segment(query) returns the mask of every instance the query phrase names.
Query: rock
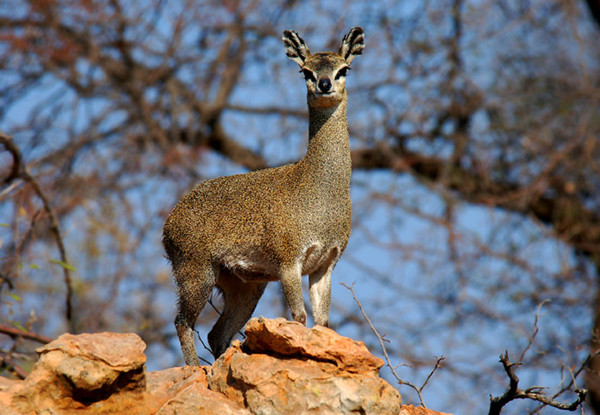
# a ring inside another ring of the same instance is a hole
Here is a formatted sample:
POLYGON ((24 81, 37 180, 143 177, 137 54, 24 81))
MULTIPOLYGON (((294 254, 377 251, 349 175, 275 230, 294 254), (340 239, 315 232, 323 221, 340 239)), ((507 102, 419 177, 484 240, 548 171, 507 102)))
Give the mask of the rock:
POLYGON ((251 413, 235 404, 227 399, 221 394, 199 386, 198 384, 193 384, 184 389, 171 399, 164 404, 157 413, 157 415, 169 415, 193 413, 204 414, 235 415, 250 415, 251 413))
POLYGON ((12 396, 11 389, 20 383, 19 381, 15 380, 8 379, 0 376, 0 408, 3 412, 1 413, 8 415, 14 415, 18 413, 15 410, 11 408, 12 396))
POLYGON ((111 414, 159 414, 194 413, 226 415, 231 414, 293 414, 297 413, 338 414, 356 413, 406 415, 433 415, 438 413, 421 408, 401 405, 401 397, 394 388, 377 375, 383 362, 369 353, 364 344, 341 336, 325 327, 307 328, 300 324, 280 319, 270 320, 251 319, 247 326, 245 343, 237 341, 211 366, 172 368, 155 372, 145 372, 144 343, 138 335, 109 333, 74 335, 66 334, 38 350, 40 358, 27 378, 21 382, 0 378, 0 413, 10 415, 33 414, 84 414, 88 413, 111 414))
POLYGON ((289 357, 298 356, 322 362, 329 362, 336 365, 338 369, 354 373, 377 374, 384 362, 371 354, 363 343, 339 335, 334 331, 328 328, 319 326, 309 329, 300 323, 296 322, 291 322, 281 318, 271 320, 262 318, 254 318, 247 323, 245 332, 247 337, 243 345, 253 353, 267 352, 289 357))
POLYGON ((32 371, 24 381, 12 387, 12 406, 18 411, 25 413, 48 409, 67 411, 96 408, 101 409, 105 414, 135 407, 133 400, 128 407, 124 405, 133 394, 136 399, 143 394, 146 388, 144 366, 146 360, 144 353, 145 345, 139 336, 132 334, 100 333, 101 334, 63 335, 56 340, 37 350, 41 356, 32 371))
POLYGON ((307 328, 301 324, 279 319, 274 320, 252 319, 246 326, 246 340, 242 346, 238 341, 213 364, 209 382, 209 387, 241 405, 245 403, 248 409, 255 414, 279 414, 312 412, 322 414, 345 414, 354 413, 377 414, 396 414, 400 411, 401 397, 393 387, 376 375, 383 362, 370 354, 363 343, 347 339, 324 327, 307 328))
POLYGON ((417 407, 410 405, 404 405, 401 409, 399 415, 453 415, 451 414, 445 413, 433 411, 433 410, 421 407, 417 407))
POLYGON ((154 372, 149 372, 146 374, 147 382, 147 392, 155 398, 164 402, 175 396, 184 389, 193 384, 197 384, 201 388, 208 388, 207 367, 199 367, 185 366, 183 367, 176 367, 154 372))
POLYGON ((207 391, 208 386, 207 367, 196 367, 186 366, 184 367, 176 367, 154 372, 148 372, 146 375, 146 384, 147 384, 145 405, 148 409, 147 413, 152 414, 158 412, 165 404, 188 388, 193 387, 207 391))

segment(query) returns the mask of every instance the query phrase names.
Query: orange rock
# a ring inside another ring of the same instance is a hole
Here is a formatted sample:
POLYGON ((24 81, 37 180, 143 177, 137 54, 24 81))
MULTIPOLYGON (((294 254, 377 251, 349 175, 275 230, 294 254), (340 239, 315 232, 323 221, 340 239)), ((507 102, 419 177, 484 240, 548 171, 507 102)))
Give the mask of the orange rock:
POLYGON ((251 352, 262 352, 266 351, 283 356, 301 356, 313 360, 335 364, 341 370, 356 373, 377 374, 384 362, 370 353, 363 342, 353 340, 339 335, 334 331, 326 327, 316 326, 310 329, 299 323, 286 320, 282 318, 275 319, 253 318, 247 323, 245 331, 247 337, 243 347, 251 352))
POLYGON ((429 409, 421 407, 416 407, 412 405, 403 405, 400 411, 399 415, 451 415, 453 414, 439 412, 429 409))
POLYGON ((138 405, 146 386, 144 367, 146 358, 143 353, 145 345, 139 336, 133 334, 99 333, 101 334, 63 335, 37 351, 42 355, 31 372, 25 380, 12 386, 9 390, 12 394, 11 406, 18 412, 27 413, 46 410, 67 413, 95 408, 105 413, 117 413, 122 409, 133 410, 138 405))
MULTIPOLYGON (((179 394, 187 388, 192 387, 200 389, 208 389, 207 367, 197 367, 186 366, 182 367, 176 367, 154 372, 147 372, 146 379, 147 386, 146 390, 145 405, 148 409, 148 413, 154 413, 162 408, 164 404, 179 394)), ((170 407, 175 409, 174 403, 170 407)))
POLYGON ((95 334, 81 334, 77 335, 67 334, 62 335, 52 342, 35 350, 43 356, 50 351, 58 350, 70 356, 77 356, 83 359, 90 360, 98 360, 115 369, 122 372, 138 368, 144 365, 146 361, 146 357, 144 354, 145 344, 139 336, 135 334, 107 333, 99 333, 95 334), (114 346, 118 344, 118 348, 114 346))
POLYGON ((89 413, 141 415, 152 414, 198 413, 219 415, 260 413, 265 415, 307 413, 332 414, 362 413, 366 414, 421 415, 438 414, 409 406, 402 406, 398 391, 378 376, 382 361, 369 353, 363 343, 351 340, 323 327, 307 328, 302 325, 284 320, 253 319, 248 323, 246 340, 243 344, 237 341, 212 366, 172 368, 155 372, 145 372, 144 342, 137 335, 108 333, 73 335, 64 335, 38 350, 41 355, 28 377, 23 382, 0 378, 0 413, 10 415, 41 413, 80 414, 89 413))
POLYGON ((250 415, 250 412, 242 408, 226 398, 221 394, 202 387, 199 383, 193 383, 181 391, 174 397, 165 403, 155 414, 160 415, 193 414, 191 413, 204 414, 233 415, 250 415))
POLYGON ((332 330, 322 327, 310 329, 300 324, 283 320, 251 319, 246 328, 246 339, 242 346, 236 342, 212 367, 209 383, 210 388, 220 392, 235 402, 244 403, 251 412, 265 414, 287 414, 312 412, 322 414, 344 414, 355 413, 378 414, 399 414, 401 397, 393 387, 376 375, 382 364, 381 360, 371 355, 363 344, 340 336, 332 330))

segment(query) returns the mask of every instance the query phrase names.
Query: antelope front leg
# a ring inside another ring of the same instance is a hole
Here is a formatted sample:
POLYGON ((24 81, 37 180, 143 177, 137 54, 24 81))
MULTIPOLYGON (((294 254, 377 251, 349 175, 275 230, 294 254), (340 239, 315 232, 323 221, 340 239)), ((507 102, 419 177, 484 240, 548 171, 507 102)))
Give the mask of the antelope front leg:
POLYGON ((323 266, 309 276, 309 293, 313 314, 315 324, 327 327, 328 325, 329 312, 331 297, 331 275, 333 268, 333 264, 327 264, 329 265, 323 266))
POLYGON ((293 264, 295 265, 282 267, 280 277, 281 285, 293 319, 305 325, 307 317, 304 305, 302 286, 302 278, 300 264, 293 264))

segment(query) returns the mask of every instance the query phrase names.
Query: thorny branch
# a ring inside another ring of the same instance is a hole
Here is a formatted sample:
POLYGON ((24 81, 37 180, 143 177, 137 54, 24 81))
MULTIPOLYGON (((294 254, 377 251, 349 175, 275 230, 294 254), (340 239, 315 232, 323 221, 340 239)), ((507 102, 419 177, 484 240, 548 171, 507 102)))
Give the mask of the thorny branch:
POLYGON ((556 398, 566 391, 570 390, 574 387, 576 387, 575 380, 581 373, 584 369, 588 368, 589 363, 594 359, 600 356, 600 350, 598 350, 592 353, 591 353, 586 357, 577 370, 573 371, 570 370, 571 376, 571 381, 555 393, 551 398, 556 398))
MULTIPOLYGON (((505 393, 499 397, 494 397, 490 396, 490 404, 489 415, 499 415, 503 407, 510 402, 517 399, 529 399, 542 403, 540 404, 551 406, 561 410, 574 411, 584 402, 587 393, 587 389, 575 389, 574 392, 578 395, 576 400, 571 403, 563 403, 555 400, 561 393, 569 389, 574 383, 575 374, 569 387, 563 389, 558 393, 551 397, 545 395, 541 391, 546 388, 539 386, 533 386, 525 390, 518 388, 519 379, 515 372, 516 368, 521 365, 526 354, 530 349, 539 331, 538 325, 540 313, 542 306, 549 301, 546 300, 539 304, 535 314, 535 318, 532 333, 528 339, 528 343, 521 353, 518 361, 514 363, 509 360, 508 350, 500 356, 500 360, 509 378, 509 385, 505 393)), ((590 355, 584 362, 580 369, 575 373, 579 374, 591 359, 590 355)))
MULTIPOLYGON (((589 363, 600 354, 600 351, 598 351, 589 354, 581 363, 578 368, 574 370, 570 368, 568 368, 569 373, 571 378, 570 382, 565 385, 552 395, 552 399, 555 399, 563 394, 564 392, 574 390, 578 390, 576 382, 577 377, 579 376, 584 369, 588 368, 589 363)), ((540 405, 536 408, 531 411, 530 415, 541 412, 538 411, 546 405, 544 403, 540 403, 540 405)), ((581 414, 583 415, 583 407, 581 407, 581 414)))
POLYGON ((587 393, 587 389, 577 389, 573 391, 578 395, 576 400, 570 403, 563 403, 545 395, 540 391, 544 388, 539 386, 534 386, 522 391, 518 386, 519 380, 515 372, 516 367, 521 366, 520 362, 514 363, 510 361, 507 350, 504 355, 500 355, 500 360, 510 380, 509 386, 505 393, 499 397, 490 397, 490 404, 489 415, 499 415, 503 407, 508 403, 517 399, 531 399, 559 409, 569 411, 574 411, 584 402, 587 393))
POLYGON ((73 327, 72 314, 72 284, 66 251, 61 233, 57 216, 47 196, 42 189, 37 179, 30 174, 24 162, 20 150, 9 135, 0 132, 0 142, 4 147, 13 157, 13 166, 11 172, 4 182, 6 184, 19 178, 31 185, 35 192, 42 202, 44 211, 48 216, 50 220, 50 229, 59 251, 66 288, 66 307, 65 312, 67 322, 73 327))
POLYGON ((415 390, 420 400, 420 405, 426 408, 422 393, 431 378, 438 368, 442 367, 441 363, 445 358, 444 356, 436 357, 437 360, 433 368, 422 385, 420 387, 410 382, 401 379, 391 362, 384 343, 390 341, 384 338, 386 334, 382 335, 376 330, 357 297, 353 288, 354 282, 350 287, 344 283, 339 283, 344 287, 351 291, 354 300, 357 304, 363 316, 369 325, 369 326, 378 339, 387 365, 398 382, 399 384, 408 386, 415 390))

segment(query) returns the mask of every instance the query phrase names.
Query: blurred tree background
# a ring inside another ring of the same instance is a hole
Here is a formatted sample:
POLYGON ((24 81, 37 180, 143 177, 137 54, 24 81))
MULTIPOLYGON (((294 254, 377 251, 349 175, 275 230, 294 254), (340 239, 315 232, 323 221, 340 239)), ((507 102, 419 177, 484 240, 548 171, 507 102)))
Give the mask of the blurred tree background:
MULTIPOLYGON (((599 341, 600 197, 600 32, 593 19, 599 2, 575 0, 538 0, 348 1, 250 0, 5 0, 0 3, 0 310, 0 324, 53 337, 63 332, 130 331, 139 333, 148 344, 149 369, 159 369, 183 363, 174 328, 175 304, 174 288, 161 245, 161 225, 175 202, 199 180, 292 162, 301 158, 306 146, 307 116, 303 78, 285 55, 280 37, 284 28, 298 31, 312 51, 335 50, 350 26, 363 26, 367 47, 349 75, 349 118, 353 163, 353 231, 349 245, 335 271, 331 324, 339 333, 363 340, 376 355, 382 351, 348 291, 337 283, 355 284, 356 294, 380 333, 386 333, 388 353, 402 378, 420 385, 442 354, 446 359, 423 391, 426 403, 435 409, 458 413, 485 413, 490 395, 501 396, 509 382, 497 357, 506 350, 521 361, 521 386, 548 385, 547 394, 563 401, 573 400, 572 388, 591 388, 586 411, 600 414, 599 341)), ((270 285, 255 314, 275 317, 287 314, 278 283, 270 285)), ((30 343, 0 334, 0 357, 5 364, 32 351, 30 343)), ((531 401, 509 403, 504 413, 556 413, 531 401)), ((208 306, 196 325, 203 338, 216 318, 208 306)), ((399 386, 405 402, 419 403, 412 389, 399 386)), ((394 383, 387 369, 381 373, 394 383)))

